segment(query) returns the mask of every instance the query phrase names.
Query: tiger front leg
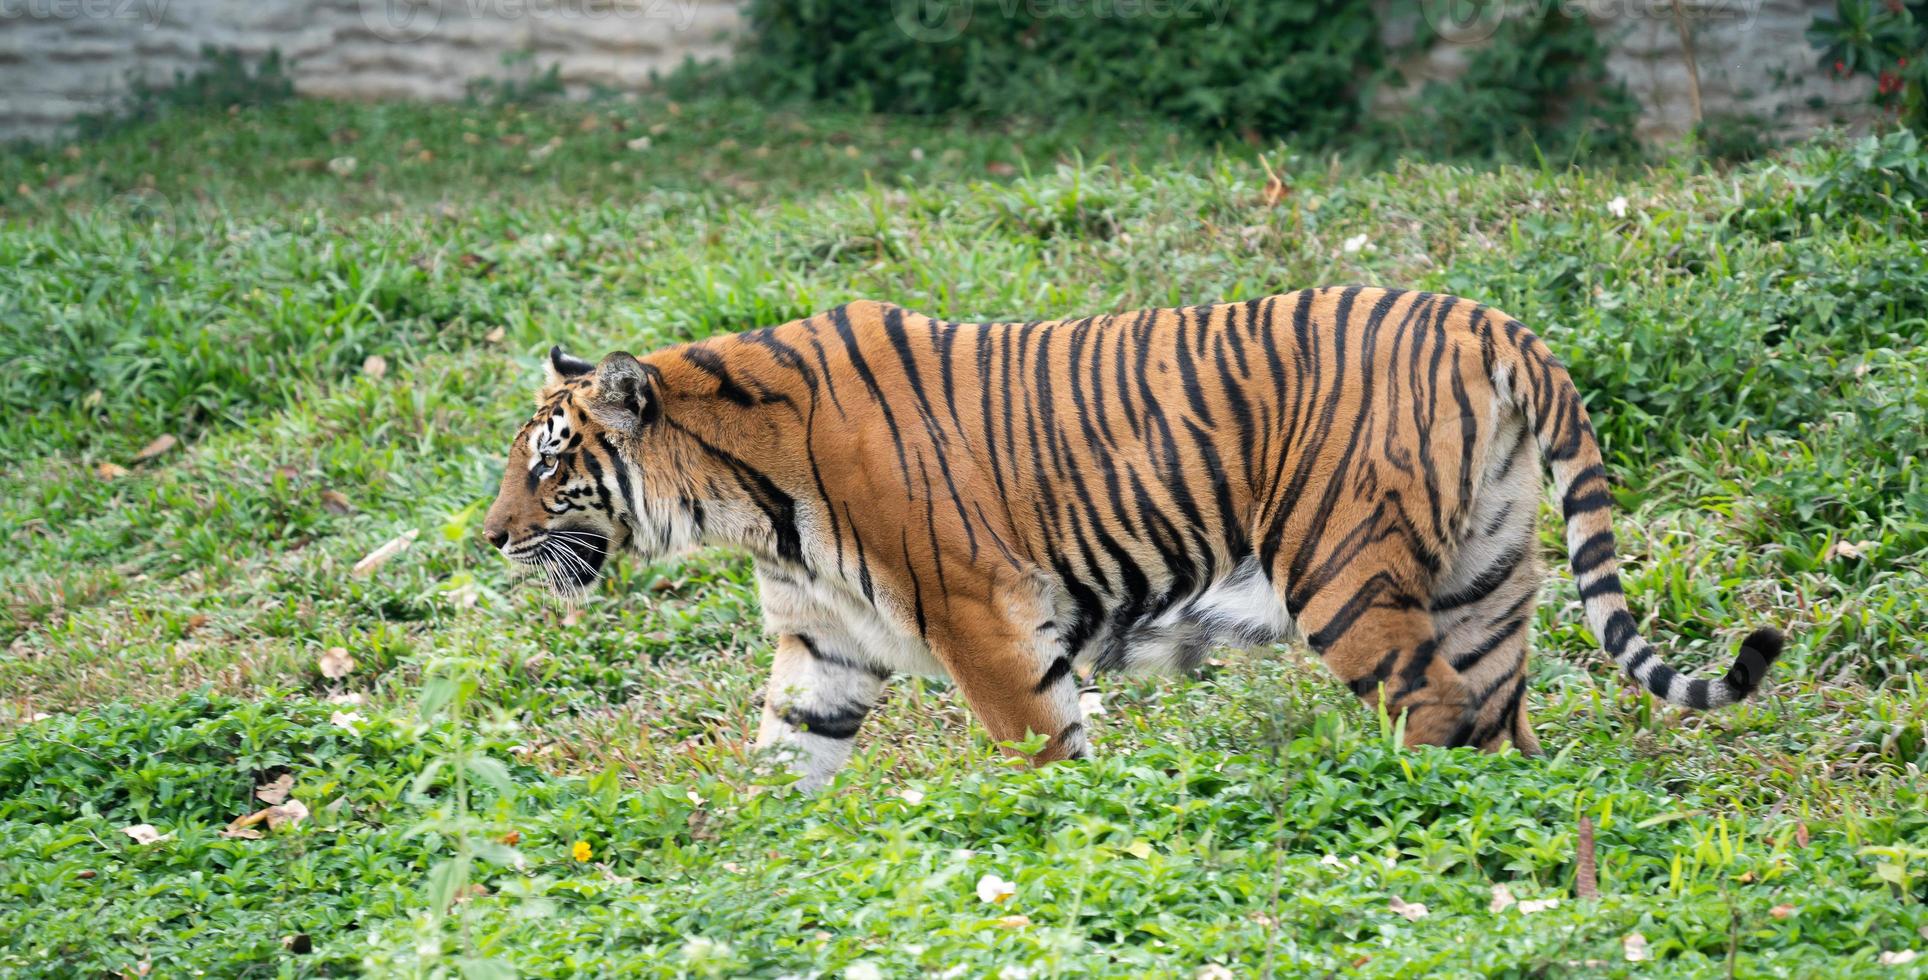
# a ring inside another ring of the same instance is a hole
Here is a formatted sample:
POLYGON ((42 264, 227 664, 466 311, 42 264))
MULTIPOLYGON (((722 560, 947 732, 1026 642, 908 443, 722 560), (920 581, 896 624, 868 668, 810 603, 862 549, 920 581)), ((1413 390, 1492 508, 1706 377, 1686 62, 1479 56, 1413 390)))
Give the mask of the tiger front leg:
POLYGON ((889 672, 863 662, 845 637, 791 632, 779 636, 771 677, 765 695, 756 748, 773 754, 800 777, 798 787, 807 791, 823 787, 848 760, 857 732, 883 690, 889 672))

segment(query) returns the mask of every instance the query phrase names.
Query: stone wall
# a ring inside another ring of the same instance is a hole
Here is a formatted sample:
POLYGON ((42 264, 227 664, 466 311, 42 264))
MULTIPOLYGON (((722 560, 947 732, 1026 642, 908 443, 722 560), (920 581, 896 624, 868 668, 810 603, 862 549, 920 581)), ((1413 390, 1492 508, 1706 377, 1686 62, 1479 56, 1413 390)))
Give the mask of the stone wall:
MULTIPOLYGON (((473 79, 510 77, 553 64, 571 89, 634 89, 687 58, 722 57, 742 20, 732 0, 0 0, 0 138, 50 135, 75 114, 111 106, 130 72, 161 81, 197 66, 203 45, 237 49, 252 59, 275 47, 292 60, 297 91, 308 95, 363 99, 460 97, 473 79)), ((1681 9, 1691 26, 1705 114, 1756 113, 1785 133, 1865 115, 1866 84, 1829 80, 1818 69, 1804 33, 1815 13, 1831 9, 1835 0, 1682 0, 1681 9)), ((1690 85, 1671 0, 1510 0, 1516 3, 1556 3, 1587 12, 1612 44, 1610 68, 1645 106, 1642 135, 1662 139, 1683 133, 1691 123, 1690 85)), ((1462 43, 1438 43, 1403 68, 1415 85, 1453 74, 1491 31, 1490 21, 1437 25, 1462 43)), ((1423 10, 1437 10, 1450 0, 1398 0, 1405 17, 1388 17, 1388 38, 1410 37, 1423 10)))
POLYGON ((555 64, 563 81, 578 92, 601 86, 631 91, 687 58, 724 57, 740 18, 731 0, 0 0, 0 138, 47 136, 76 114, 112 106, 131 72, 158 81, 198 66, 204 45, 236 49, 252 60, 275 48, 291 61, 297 92, 317 96, 359 99, 448 99, 461 97, 471 79, 507 77, 555 64))
MULTIPOLYGON (((1704 117, 1753 115, 1781 134, 1796 134, 1824 125, 1857 123, 1869 118, 1869 85, 1866 80, 1832 80, 1817 65, 1819 55, 1806 39, 1807 28, 1818 14, 1832 13, 1836 0, 1680 0, 1677 18, 1674 0, 1511 0, 1516 3, 1559 4, 1559 9, 1588 17, 1609 46, 1608 70, 1625 84, 1643 108, 1639 134, 1652 141, 1678 137, 1692 128, 1693 87, 1680 32, 1681 19, 1687 24, 1704 117)), ((1457 42, 1437 43, 1400 67, 1411 88, 1455 75, 1497 26, 1491 17, 1474 17, 1463 22, 1435 24, 1441 34, 1457 42)), ((1419 10, 1433 11, 1449 0, 1424 0, 1403 16, 1388 16, 1387 41, 1397 43, 1410 39, 1421 23, 1419 10)), ((1404 93, 1391 92, 1385 98, 1397 102, 1404 93)))

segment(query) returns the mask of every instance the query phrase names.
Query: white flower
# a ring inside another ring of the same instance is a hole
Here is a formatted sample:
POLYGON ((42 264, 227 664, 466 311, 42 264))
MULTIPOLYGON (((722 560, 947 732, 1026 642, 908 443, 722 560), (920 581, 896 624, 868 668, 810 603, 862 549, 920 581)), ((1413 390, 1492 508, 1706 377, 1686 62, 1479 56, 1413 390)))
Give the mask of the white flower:
POLYGON ((1517 907, 1521 914, 1533 914, 1557 907, 1559 903, 1558 898, 1545 898, 1547 899, 1532 900, 1519 902, 1517 907))
POLYGON ((994 873, 986 873, 977 881, 976 892, 981 901, 992 904, 1000 904, 1009 900, 1015 896, 1016 888, 1015 884, 1002 878, 994 873))
POLYGON ((1624 218, 1628 211, 1629 203, 1625 195, 1613 197, 1606 206, 1610 214, 1617 218, 1624 218))
POLYGON ((1346 239, 1343 244, 1343 251, 1348 254, 1356 253, 1371 248, 1368 234, 1362 233, 1346 239))
POLYGON ((731 953, 728 944, 700 936, 694 936, 685 941, 681 949, 684 959, 693 962, 700 962, 727 957, 731 953))

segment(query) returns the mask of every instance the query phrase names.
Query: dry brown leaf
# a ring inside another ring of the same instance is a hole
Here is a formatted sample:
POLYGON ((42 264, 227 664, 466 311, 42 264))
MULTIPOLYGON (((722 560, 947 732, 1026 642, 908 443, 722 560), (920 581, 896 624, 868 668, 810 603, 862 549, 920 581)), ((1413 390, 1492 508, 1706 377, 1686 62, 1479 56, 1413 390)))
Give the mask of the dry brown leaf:
POLYGON ((1000 917, 996 922, 999 927, 1007 929, 1018 929, 1031 925, 1031 920, 1028 916, 1021 914, 1013 914, 1000 917))
POLYGON ((339 680, 352 672, 355 666, 355 661, 345 648, 337 646, 326 649, 317 659, 317 666, 324 677, 333 680, 339 680))
POLYGON ((992 161, 986 164, 986 172, 993 176, 1000 177, 1012 176, 1017 172, 1017 168, 1012 164, 1004 161, 992 161))
POLYGON ((418 529, 411 529, 391 539, 357 562, 352 569, 352 574, 358 577, 365 577, 373 573, 406 548, 420 535, 418 529))
POLYGON ((178 438, 171 434, 164 434, 155 438, 135 454, 132 461, 137 464, 142 463, 162 455, 178 444, 178 438))
POLYGON ((294 777, 291 773, 285 773, 269 783, 258 786, 255 791, 255 795, 258 800, 270 804, 281 804, 286 800, 295 782, 294 777))
POLYGON ((388 370, 388 364, 385 358, 377 353, 366 356, 362 364, 362 370, 365 375, 378 380, 384 377, 388 370))
POLYGON ((1804 849, 1808 846, 1810 839, 1809 832, 1804 822, 1797 822, 1794 839, 1799 847, 1804 849))
POLYGON ((95 467, 96 476, 103 480, 111 480, 125 477, 130 472, 124 467, 111 462, 102 462, 95 467))
POLYGON ((208 624, 209 619, 207 615, 201 613, 197 613, 192 615, 184 622, 182 631, 184 636, 193 632, 208 624))
POLYGON ((519 831, 513 829, 498 837, 499 842, 508 846, 514 846, 520 843, 521 839, 521 835, 519 831))
POLYGON ((1390 910, 1410 921, 1416 921, 1429 915, 1429 909, 1422 903, 1409 903, 1394 895, 1390 900, 1389 904, 1390 910))
POLYGON ((1770 915, 1777 920, 1785 920, 1793 916, 1797 911, 1796 907, 1790 904, 1781 904, 1773 907, 1770 911, 1770 915))
POLYGON ((1638 962, 1650 960, 1649 943, 1642 934, 1635 932, 1625 936, 1622 941, 1624 958, 1629 962, 1638 962))
POLYGON ((485 341, 492 344, 496 343, 500 343, 506 338, 506 328, 499 326, 487 332, 484 337, 485 341))
POLYGON ((1582 815, 1579 819, 1578 829, 1576 897, 1582 900, 1591 900, 1598 896, 1594 828, 1589 817, 1582 815))
POLYGON ((339 491, 330 489, 321 491, 320 496, 324 509, 337 514, 347 514, 353 512, 353 507, 348 497, 339 491))
POLYGON ((1267 176, 1267 180, 1262 195, 1262 202, 1269 207, 1275 207, 1282 203, 1290 193, 1290 188, 1286 183, 1270 166, 1268 161, 1261 157, 1260 162, 1267 176))
POLYGON ((266 821, 271 829, 277 829, 283 826, 295 826, 310 816, 310 810, 299 799, 290 799, 286 803, 269 808, 266 812, 266 821))
POLYGON ((121 832, 127 835, 140 845, 149 845, 174 839, 172 833, 162 834, 153 825, 142 823, 121 828, 121 832))
POLYGON ((1839 558, 1854 560, 1860 559, 1871 553, 1876 547, 1875 542, 1866 540, 1855 542, 1840 540, 1831 544, 1825 556, 1825 560, 1833 560, 1839 558))

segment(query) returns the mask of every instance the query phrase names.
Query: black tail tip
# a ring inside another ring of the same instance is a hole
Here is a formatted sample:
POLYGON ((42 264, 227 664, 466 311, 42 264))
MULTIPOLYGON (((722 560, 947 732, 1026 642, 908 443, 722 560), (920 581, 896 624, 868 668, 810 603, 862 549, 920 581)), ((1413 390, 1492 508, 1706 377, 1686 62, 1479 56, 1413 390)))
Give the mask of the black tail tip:
POLYGON ((1759 687, 1769 668, 1781 655, 1785 641, 1784 636, 1778 629, 1762 628, 1751 632, 1742 642, 1735 662, 1725 678, 1728 687, 1741 697, 1751 694, 1759 687))

